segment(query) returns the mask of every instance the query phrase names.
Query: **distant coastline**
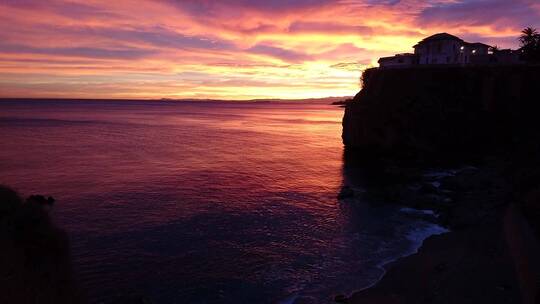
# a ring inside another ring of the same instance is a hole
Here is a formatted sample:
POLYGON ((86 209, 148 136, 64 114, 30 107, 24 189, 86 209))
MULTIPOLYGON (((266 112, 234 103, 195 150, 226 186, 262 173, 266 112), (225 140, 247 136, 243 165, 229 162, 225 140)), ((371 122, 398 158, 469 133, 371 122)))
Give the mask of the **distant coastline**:
POLYGON ((71 101, 75 102, 79 101, 102 102, 112 101, 115 102, 123 102, 125 101, 138 102, 142 101, 147 102, 182 102, 221 103, 225 102, 236 103, 286 103, 290 102, 301 103, 331 103, 353 98, 351 96, 345 96, 343 97, 330 97, 316 98, 294 99, 248 99, 244 100, 240 99, 234 99, 230 100, 226 99, 176 99, 170 98, 152 99, 154 98, 144 99, 118 98, 105 99, 81 98, 42 98, 2 97, 0 98, 0 102, 11 101, 65 101, 71 101))

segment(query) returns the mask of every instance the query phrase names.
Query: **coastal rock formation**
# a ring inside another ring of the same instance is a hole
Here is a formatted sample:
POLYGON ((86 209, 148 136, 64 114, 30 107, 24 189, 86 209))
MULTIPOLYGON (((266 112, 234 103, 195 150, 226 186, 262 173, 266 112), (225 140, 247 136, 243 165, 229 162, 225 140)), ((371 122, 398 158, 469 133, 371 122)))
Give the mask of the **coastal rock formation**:
POLYGON ((490 157, 506 163, 505 174, 512 185, 514 200, 520 203, 536 232, 540 235, 540 183, 540 94, 538 87, 540 80, 540 65, 500 66, 442 67, 438 66, 390 69, 367 69, 362 76, 364 87, 346 107, 343 122, 343 140, 348 154, 358 158, 369 156, 385 156, 391 159, 411 161, 415 164, 451 163, 460 165, 490 157))
POLYGON ((362 76, 363 88, 346 107, 343 122, 343 140, 345 147, 345 168, 357 166, 356 162, 381 163, 377 171, 384 176, 374 179, 383 183, 365 193, 378 201, 396 203, 418 209, 434 210, 438 215, 437 221, 453 230, 449 233, 428 238, 417 254, 399 260, 386 267, 387 273, 379 283, 346 299, 345 303, 484 303, 535 303, 540 297, 540 289, 536 283, 540 268, 537 258, 540 247, 540 158, 540 90, 540 66, 499 66, 443 67, 439 66, 366 70, 362 76), (430 167, 451 168, 463 168, 446 177, 428 178, 417 170, 430 167))
POLYGON ((508 151, 508 147, 521 140, 529 141, 537 125, 540 106, 538 89, 536 84, 540 82, 540 66, 456 67, 441 67, 434 66, 391 69, 374 69, 366 70, 363 75, 363 88, 347 106, 343 120, 343 141, 346 147, 368 154, 372 153, 390 155, 401 158, 432 159, 459 159, 503 151, 508 151))
POLYGON ((0 253, 0 277, 2 281, 0 287, 0 303, 35 303, 74 304, 83 302, 76 286, 71 267, 71 263, 68 238, 66 233, 54 225, 47 211, 55 200, 51 197, 46 198, 40 195, 33 195, 24 200, 13 190, 0 184, 0 245, 2 249, 0 253))

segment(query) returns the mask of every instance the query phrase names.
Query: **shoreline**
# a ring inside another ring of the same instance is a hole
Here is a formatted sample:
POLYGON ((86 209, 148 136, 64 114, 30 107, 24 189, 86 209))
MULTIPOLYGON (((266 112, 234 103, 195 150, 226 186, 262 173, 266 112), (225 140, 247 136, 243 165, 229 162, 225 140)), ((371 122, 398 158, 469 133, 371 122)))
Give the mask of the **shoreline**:
POLYGON ((437 182, 439 187, 431 188, 427 191, 406 192, 402 183, 433 183, 424 173, 422 177, 417 175, 407 181, 401 181, 396 185, 384 186, 375 192, 373 196, 386 195, 391 188, 400 189, 393 192, 391 202, 399 204, 401 199, 404 203, 404 208, 411 208, 415 210, 433 210, 438 216, 436 223, 450 230, 446 233, 432 235, 424 239, 416 251, 381 265, 383 270, 381 278, 368 287, 358 290, 347 296, 338 295, 334 300, 338 303, 383 303, 520 303, 522 293, 512 257, 515 253, 509 249, 505 235, 506 217, 510 206, 508 198, 510 187, 503 178, 500 169, 495 166, 486 166, 478 168, 469 168, 455 171, 455 174, 440 177, 437 182), (431 202, 421 199, 426 195, 431 198, 431 202), (449 196, 446 200, 436 196, 449 196))
POLYGON ((356 294, 364 291, 374 287, 382 281, 388 272, 392 264, 397 262, 402 259, 418 254, 424 245, 425 241, 434 236, 442 235, 451 232, 450 230, 446 229, 441 225, 435 224, 436 226, 446 230, 446 231, 438 233, 434 233, 422 239, 422 240, 419 244, 415 244, 413 249, 402 254, 398 256, 391 258, 376 265, 376 267, 380 269, 382 273, 379 278, 372 283, 365 287, 358 290, 353 291, 348 294, 347 297, 351 297, 356 294))
MULTIPOLYGON (((433 236, 425 240, 423 244, 416 253, 399 259, 386 265, 386 273, 377 283, 370 287, 353 293, 344 303, 379 303, 383 304, 404 303, 520 303, 517 280, 512 276, 513 266, 508 258, 508 253, 502 248, 489 249, 493 252, 474 252, 478 249, 467 249, 493 232, 491 227, 485 230, 481 229, 471 234, 471 231, 451 232, 446 234, 433 236), (503 256, 502 260, 492 260, 497 256, 503 256), (477 263, 487 258, 488 263, 477 263), (466 258, 471 260, 463 262, 466 258)), ((498 240, 489 237, 481 244, 488 248, 492 248, 498 240)))

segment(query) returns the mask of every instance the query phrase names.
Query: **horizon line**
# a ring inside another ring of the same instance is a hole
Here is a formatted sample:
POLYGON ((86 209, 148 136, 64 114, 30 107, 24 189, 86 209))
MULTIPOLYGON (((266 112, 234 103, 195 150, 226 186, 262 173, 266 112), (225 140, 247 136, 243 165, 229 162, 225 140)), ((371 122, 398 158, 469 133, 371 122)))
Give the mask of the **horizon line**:
POLYGON ((325 97, 303 98, 267 98, 245 99, 230 99, 208 98, 169 98, 165 97, 161 98, 76 98, 58 97, 60 98, 52 97, 0 97, 0 101, 13 100, 25 100, 29 101, 34 100, 47 100, 70 101, 145 101, 168 102, 219 102, 223 101, 228 102, 257 102, 280 101, 312 101, 319 100, 342 99, 354 98, 354 94, 350 96, 331 96, 325 97))

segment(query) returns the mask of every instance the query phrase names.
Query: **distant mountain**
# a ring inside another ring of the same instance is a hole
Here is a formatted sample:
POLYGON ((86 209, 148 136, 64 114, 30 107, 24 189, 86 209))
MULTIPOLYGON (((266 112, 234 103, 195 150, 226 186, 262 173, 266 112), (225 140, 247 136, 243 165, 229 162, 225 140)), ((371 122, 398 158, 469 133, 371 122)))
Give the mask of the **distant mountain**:
POLYGON ((213 99, 181 99, 165 98, 161 98, 160 101, 175 102, 237 102, 260 103, 288 103, 292 102, 303 103, 332 103, 341 102, 348 99, 352 99, 352 96, 345 96, 343 97, 331 97, 319 98, 297 99, 263 99, 241 100, 235 100, 213 99))

